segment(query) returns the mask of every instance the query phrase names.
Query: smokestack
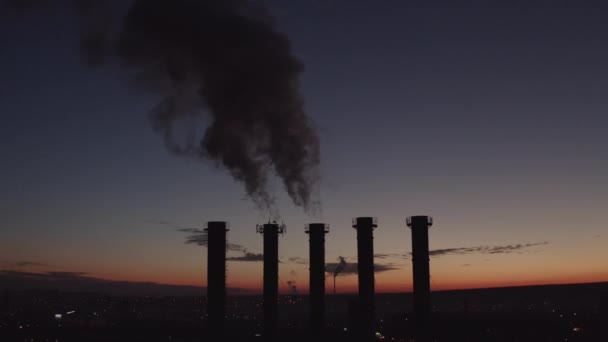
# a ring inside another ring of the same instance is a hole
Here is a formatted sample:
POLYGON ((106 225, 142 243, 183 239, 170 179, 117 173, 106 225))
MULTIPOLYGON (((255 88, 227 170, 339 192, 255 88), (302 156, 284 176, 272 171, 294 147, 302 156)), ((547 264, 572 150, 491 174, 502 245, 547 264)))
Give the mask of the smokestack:
POLYGON ((368 341, 373 339, 375 315, 374 300, 374 271, 373 232, 377 227, 377 219, 372 217, 359 217, 353 220, 353 226, 357 231, 358 266, 359 296, 359 303, 360 317, 362 323, 360 327, 361 331, 359 335, 364 340, 368 341))
POLYGON ((223 334, 224 326, 226 291, 226 253, 227 245, 226 234, 228 230, 226 222, 214 221, 207 223, 206 231, 208 235, 208 255, 207 296, 208 328, 212 336, 220 336, 223 334))
POLYGON ((432 217, 426 216, 413 216, 407 218, 406 222, 408 227, 412 229, 412 255, 413 271, 414 307, 418 329, 422 332, 427 328, 430 315, 430 279, 428 229, 433 223, 432 217))
POLYGON ((310 325, 312 334, 321 336, 325 323, 325 236, 329 231, 329 225, 322 223, 314 223, 306 226, 304 231, 309 234, 310 250, 310 315, 310 325))
POLYGON ((264 335, 266 340, 271 341, 275 339, 276 335, 278 315, 278 235, 284 233, 286 228, 284 224, 279 225, 276 222, 260 225, 256 225, 256 231, 263 235, 264 262, 263 269, 263 302, 264 324, 264 335))

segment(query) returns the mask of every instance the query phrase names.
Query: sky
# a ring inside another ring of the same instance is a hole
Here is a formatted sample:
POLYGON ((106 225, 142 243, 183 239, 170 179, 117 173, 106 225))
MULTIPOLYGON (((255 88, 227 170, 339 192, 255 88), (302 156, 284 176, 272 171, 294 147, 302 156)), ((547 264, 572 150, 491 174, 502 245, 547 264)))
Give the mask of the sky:
MULTIPOLYGON (((336 264, 342 255, 350 265, 356 262, 356 232, 351 225, 352 217, 375 216, 379 222, 374 234, 377 292, 412 291, 411 238, 404 219, 413 215, 431 215, 435 221, 429 232, 431 255, 431 285, 434 290, 517 285, 608 281, 608 181, 608 115, 608 6, 599 2, 540 1, 466 2, 457 5, 438 1, 270 1, 259 2, 273 13, 279 30, 288 34, 294 53, 305 66, 299 82, 306 110, 320 136, 320 212, 311 215, 292 203, 276 176, 270 176, 270 189, 288 231, 280 240, 279 290, 289 294, 292 281, 303 294, 308 289, 308 238, 304 232, 305 223, 324 222, 332 226, 326 238, 326 262, 336 264)), ((212 163, 172 154, 152 127, 148 113, 159 99, 129 82, 128 76, 113 68, 88 68, 78 53, 78 30, 73 11, 63 8, 18 16, 6 15, 0 22, 0 214, 0 276, 21 275, 56 276, 191 286, 206 286, 206 248, 186 242, 188 235, 179 228, 203 229, 208 221, 221 220, 230 222, 229 240, 247 250, 228 252, 234 259, 262 252, 262 239, 254 227, 269 220, 268 213, 258 209, 228 172, 212 163)), ((228 288, 262 291, 262 263, 253 256, 254 261, 228 261, 228 288)), ((339 293, 357 290, 357 275, 347 272, 336 279, 339 293)), ((125 10, 126 1, 116 11, 125 10)))

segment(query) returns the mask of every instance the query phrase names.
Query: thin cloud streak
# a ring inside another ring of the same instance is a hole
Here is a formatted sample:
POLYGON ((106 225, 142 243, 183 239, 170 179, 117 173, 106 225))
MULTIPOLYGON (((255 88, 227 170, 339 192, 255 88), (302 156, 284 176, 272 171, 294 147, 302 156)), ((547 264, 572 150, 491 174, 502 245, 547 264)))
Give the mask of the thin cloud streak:
MULTIPOLYGON (((191 227, 182 226, 165 220, 151 220, 150 222, 157 224, 166 226, 171 228, 179 232, 188 234, 185 239, 185 244, 193 244, 205 247, 209 246, 208 245, 208 234, 204 229, 191 227)), ((227 242, 227 250, 230 251, 246 252, 247 250, 243 245, 227 242)))
POLYGON ((374 254, 374 256, 375 258, 384 259, 395 257, 407 259, 409 256, 408 254, 390 253, 376 253, 378 254, 374 254))
POLYGON ((483 246, 467 247, 451 248, 431 250, 428 254, 433 257, 449 255, 456 255, 477 254, 475 253, 484 254, 508 254, 516 252, 532 247, 547 245, 549 242, 539 242, 537 243, 515 244, 499 246, 483 246))
POLYGON ((229 261, 250 262, 262 262, 263 260, 263 254, 257 253, 253 253, 244 251, 244 254, 240 256, 235 256, 227 257, 226 260, 229 261))
MULTIPOLYGON (((340 266, 342 266, 340 263, 326 263, 326 273, 337 276, 344 276, 358 274, 357 263, 350 263, 343 265, 343 268, 337 273, 334 271, 340 266)), ((380 273, 400 269, 397 264, 390 263, 385 264, 374 264, 374 273, 380 273)))
MULTIPOLYGON (((522 243, 506 245, 499 245, 491 246, 485 245, 469 247, 461 247, 449 248, 430 250, 428 254, 432 257, 437 257, 449 255, 489 254, 504 254, 519 253, 529 248, 547 245, 550 243, 545 241, 546 242, 522 243)), ((411 258, 411 253, 400 254, 398 253, 378 253, 373 256, 379 259, 402 258, 409 259, 411 258)))
MULTIPOLYGON (((145 296, 145 295, 158 296, 174 295, 179 296, 200 296, 206 294, 206 288, 204 287, 181 285, 173 285, 150 282, 140 282, 116 281, 97 278, 90 276, 83 272, 45 272, 39 273, 9 270, 0 270, 0 281, 4 289, 17 290, 59 290, 67 292, 90 292, 120 295, 145 296)), ((241 288, 228 288, 228 291, 235 294, 245 294, 251 292, 241 288)))
POLYGON ((4 265, 6 267, 24 268, 35 267, 41 267, 46 266, 48 265, 40 262, 30 261, 2 261, 0 264, 4 265))

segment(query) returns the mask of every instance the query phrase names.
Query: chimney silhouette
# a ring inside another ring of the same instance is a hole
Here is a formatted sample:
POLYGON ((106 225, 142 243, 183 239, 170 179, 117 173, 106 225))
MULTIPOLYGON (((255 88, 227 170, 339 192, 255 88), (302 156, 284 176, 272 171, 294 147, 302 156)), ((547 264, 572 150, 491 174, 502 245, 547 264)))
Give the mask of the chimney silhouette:
POLYGON ((286 228, 284 224, 279 225, 276 222, 256 226, 256 231, 263 235, 263 249, 264 253, 263 274, 263 303, 264 325, 264 335, 266 340, 271 341, 275 339, 276 335, 278 316, 278 235, 284 233, 286 228))
POLYGON ((206 230, 208 237, 207 300, 207 306, 209 331, 214 334, 210 336, 222 335, 224 330, 225 307, 226 295, 226 251, 227 243, 226 236, 228 231, 226 222, 212 221, 207 224, 206 230))
POLYGON ((430 279, 428 229, 433 223, 432 217, 426 216, 411 216, 406 219, 407 226, 411 228, 412 234, 412 252, 413 274, 414 308, 417 325, 420 331, 424 331, 428 325, 429 321, 431 308, 430 299, 430 279))
POLYGON ((305 232, 309 234, 310 250, 309 249, 310 267, 310 330, 313 335, 321 335, 323 331, 325 323, 325 236, 329 231, 329 225, 322 223, 312 223, 305 226, 305 232))
POLYGON ((373 340, 375 315, 374 295, 375 291, 374 286, 374 269, 373 232, 377 227, 377 219, 372 217, 359 217, 353 220, 353 226, 357 231, 358 266, 359 298, 359 307, 361 323, 360 330, 358 336, 364 341, 373 340))

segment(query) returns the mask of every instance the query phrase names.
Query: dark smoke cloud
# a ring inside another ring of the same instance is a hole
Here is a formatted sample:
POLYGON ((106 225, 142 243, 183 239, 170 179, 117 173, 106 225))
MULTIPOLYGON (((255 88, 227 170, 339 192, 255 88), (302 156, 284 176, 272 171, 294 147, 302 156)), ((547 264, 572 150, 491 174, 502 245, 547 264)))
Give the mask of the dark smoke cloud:
POLYGON ((263 207, 271 207, 272 199, 267 190, 267 170, 271 166, 282 180, 289 195, 295 204, 310 208, 315 174, 310 172, 319 164, 319 140, 303 108, 303 102, 298 90, 298 78, 304 67, 292 54, 289 39, 274 28, 273 19, 267 14, 245 1, 196 1, 188 0, 160 1, 138 1, 128 13, 118 51, 128 67, 141 77, 168 86, 162 93, 163 98, 153 113, 154 128, 163 134, 167 145, 177 154, 208 158, 227 168, 234 178, 244 183, 247 194, 263 207), (199 144, 180 144, 175 138, 175 124, 183 118, 200 113, 202 109, 208 111, 213 119, 199 144))
MULTIPOLYGON (((138 84, 157 95, 160 99, 151 114, 153 128, 163 136, 167 147, 175 154, 193 158, 208 160, 225 169, 238 181, 244 184, 246 193, 259 207, 276 215, 272 197, 268 190, 268 175, 272 170, 280 178, 293 203, 312 213, 317 209, 318 168, 320 161, 319 139, 311 121, 304 111, 304 104, 299 89, 299 76, 303 70, 303 65, 293 54, 289 38, 277 29, 273 18, 262 6, 243 0, 137 0, 128 11, 118 36, 112 36, 109 14, 113 11, 107 6, 112 2, 92 0, 67 0, 39 1, 29 0, 17 7, 27 9, 46 4, 72 4, 80 15, 82 30, 81 46, 86 64, 99 65, 109 57, 117 57, 121 64, 138 84), (208 128, 202 129, 192 123, 209 120, 208 128)), ((8 1, 14 6, 21 1, 8 1)))

